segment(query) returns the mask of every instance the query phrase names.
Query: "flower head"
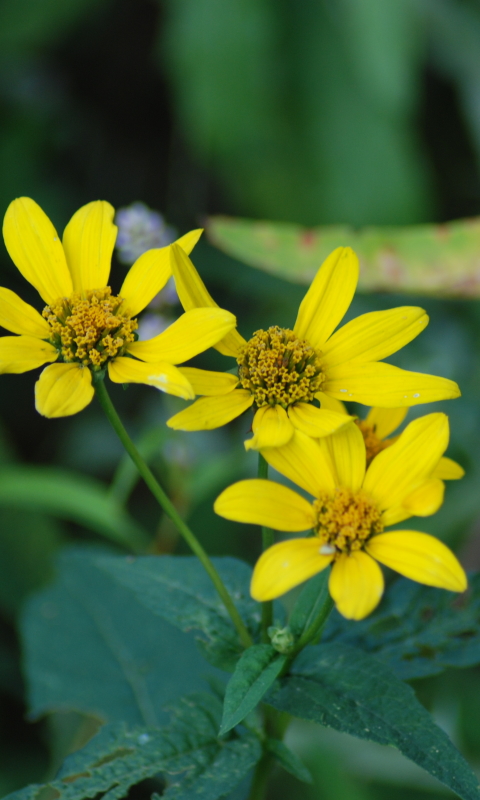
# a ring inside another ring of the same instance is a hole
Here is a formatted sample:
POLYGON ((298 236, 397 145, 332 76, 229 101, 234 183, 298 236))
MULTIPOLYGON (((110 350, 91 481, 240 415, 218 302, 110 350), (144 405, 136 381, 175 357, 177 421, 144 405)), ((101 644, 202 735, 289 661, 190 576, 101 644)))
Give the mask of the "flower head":
MULTIPOLYGON (((167 424, 174 429, 191 430, 212 429, 225 424, 250 408, 254 409, 253 437, 245 443, 246 448, 279 447, 289 442, 296 429, 314 438, 328 436, 350 422, 344 411, 315 405, 320 396, 391 408, 408 406, 457 397, 460 393, 457 384, 448 379, 406 371, 379 361, 398 350, 417 336, 428 325, 428 317, 422 308, 403 307, 364 314, 335 331, 351 303, 358 280, 358 260, 352 249, 339 247, 329 256, 320 268, 302 302, 293 329, 274 326, 254 332, 248 342, 234 329, 216 347, 223 355, 233 356, 237 363, 237 375, 217 373, 199 374, 198 370, 184 370, 200 399, 170 419, 167 424)), ((180 247, 172 245, 172 269, 181 303, 186 310, 202 306, 216 306, 190 259, 180 247)))
POLYGON ((131 264, 145 252, 151 249, 163 248, 175 241, 176 233, 174 229, 166 224, 162 215, 140 202, 136 202, 118 210, 115 217, 115 221, 118 228, 118 234, 116 242, 117 253, 120 261, 125 264, 131 264))
POLYGON ((265 601, 276 598, 331 565, 329 589, 340 613, 351 619, 362 619, 376 607, 383 593, 384 583, 379 562, 418 582, 454 591, 465 591, 467 584, 465 573, 453 553, 440 541, 428 534, 411 530, 385 532, 385 528, 415 515, 426 516, 435 513, 443 502, 443 482, 433 476, 448 444, 449 432, 448 419, 444 414, 434 413, 412 421, 395 443, 378 454, 367 469, 365 443, 358 426, 350 423, 333 436, 316 441, 299 431, 295 432, 288 444, 278 448, 265 448, 261 453, 272 466, 314 497, 310 502, 286 486, 260 479, 240 481, 226 489, 215 502, 215 512, 229 519, 263 525, 282 531, 295 532, 311 530, 313 535, 280 542, 264 552, 254 568, 251 590, 254 599, 265 601))
MULTIPOLYGON (((405 419, 409 409, 405 407, 393 408, 378 408, 372 407, 364 418, 355 418, 355 422, 363 436, 366 450, 366 461, 367 467, 378 454, 398 440, 398 436, 391 436, 405 419)), ((433 477, 443 480, 457 480, 462 478, 465 473, 464 469, 455 461, 447 457, 442 457, 434 471, 433 477)), ((318 397, 321 406, 348 415, 348 411, 343 403, 320 393, 318 397)))
MULTIPOLYGON (((118 295, 113 294, 109 284, 111 260, 117 229, 113 223, 114 209, 106 201, 95 201, 79 209, 66 226, 62 243, 51 222, 39 206, 30 198, 19 198, 11 203, 5 215, 3 230, 6 247, 18 270, 37 290, 46 305, 41 314, 8 288, 0 288, 0 325, 16 335, 0 337, 0 373, 21 373, 47 364, 35 386, 36 409, 48 418, 76 414, 91 402, 94 392, 93 379, 101 379, 107 370, 111 381, 118 383, 144 383, 186 399, 193 399, 195 395, 191 382, 176 366, 213 345, 235 326, 235 318, 227 311, 217 308, 198 308, 184 314, 163 333, 147 341, 137 342, 138 314, 163 287, 171 275, 169 248, 150 250, 137 259, 126 276, 118 295)), ((190 252, 202 231, 193 231, 178 240, 178 246, 190 252)))

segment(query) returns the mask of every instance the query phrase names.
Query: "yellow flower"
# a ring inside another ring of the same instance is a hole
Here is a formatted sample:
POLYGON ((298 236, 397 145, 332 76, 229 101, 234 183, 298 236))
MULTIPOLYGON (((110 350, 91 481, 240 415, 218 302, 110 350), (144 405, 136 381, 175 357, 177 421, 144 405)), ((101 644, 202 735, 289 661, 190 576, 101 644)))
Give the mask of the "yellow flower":
MULTIPOLYGON (((379 361, 397 351, 418 335, 427 325, 428 317, 420 307, 403 307, 365 314, 349 322, 334 333, 351 303, 358 280, 358 260, 351 248, 337 248, 321 266, 300 306, 293 330, 273 326, 256 332, 248 342, 234 329, 216 347, 221 353, 235 357, 238 367, 238 375, 183 369, 198 395, 206 395, 170 419, 167 424, 172 428, 186 430, 212 429, 227 423, 252 406, 255 412, 252 428, 255 436, 245 443, 247 449, 286 445, 296 429, 314 438, 329 435, 345 425, 345 417, 336 410, 319 408, 313 404, 321 392, 324 396, 392 408, 459 397, 460 393, 457 384, 448 379, 406 371, 379 361)), ((181 302, 186 310, 202 306, 216 306, 191 261, 180 247, 172 245, 172 270, 181 302)))
MULTIPOLYGON (((47 305, 41 314, 8 288, 0 288, 0 325, 18 336, 0 337, 0 373, 22 373, 50 362, 35 385, 36 409, 46 417, 60 417, 77 413, 90 403, 94 394, 92 374, 100 378, 107 369, 111 381, 118 383, 144 383, 186 399, 194 399, 194 390, 188 379, 176 366, 215 344, 235 326, 235 317, 227 311, 217 308, 199 308, 185 313, 163 333, 148 341, 136 341, 137 315, 164 286, 171 274, 169 247, 150 250, 137 259, 126 276, 118 296, 113 295, 108 285, 111 261, 117 230, 113 222, 114 208, 106 201, 96 201, 79 208, 66 227, 62 243, 53 225, 39 206, 31 198, 18 198, 11 203, 5 215, 3 233, 8 252, 22 275, 33 285, 47 305)), ((193 231, 178 240, 179 248, 190 252, 202 231, 193 231)))
MULTIPOLYGON (((367 467, 376 455, 397 441, 399 436, 388 438, 402 423, 408 412, 408 408, 374 408, 370 409, 365 419, 355 419, 355 423, 359 428, 364 438, 366 450, 367 467)), ((434 471, 432 477, 444 480, 457 480, 462 478, 465 473, 464 469, 455 461, 447 457, 442 457, 434 471)), ((325 395, 319 395, 320 405, 348 416, 348 412, 344 404, 340 401, 330 398, 325 395)))
POLYGON ((266 448, 262 453, 270 465, 316 498, 310 502, 286 486, 260 479, 241 481, 226 489, 215 502, 215 509, 218 514, 232 520, 263 525, 282 531, 295 532, 313 530, 313 536, 289 540, 276 544, 264 552, 255 566, 251 588, 252 596, 261 602, 277 597, 333 564, 329 580, 329 590, 341 614, 350 619, 362 619, 376 607, 383 593, 384 581, 379 562, 420 583, 461 592, 467 588, 466 574, 453 554, 441 541, 428 534, 410 530, 397 530, 385 533, 383 529, 415 514, 428 515, 434 513, 442 503, 443 495, 431 478, 448 444, 449 434, 448 418, 443 414, 434 413, 412 421, 394 444, 377 455, 366 471, 365 442, 357 426, 349 424, 328 440, 315 441, 297 430, 288 444, 280 448, 266 448))

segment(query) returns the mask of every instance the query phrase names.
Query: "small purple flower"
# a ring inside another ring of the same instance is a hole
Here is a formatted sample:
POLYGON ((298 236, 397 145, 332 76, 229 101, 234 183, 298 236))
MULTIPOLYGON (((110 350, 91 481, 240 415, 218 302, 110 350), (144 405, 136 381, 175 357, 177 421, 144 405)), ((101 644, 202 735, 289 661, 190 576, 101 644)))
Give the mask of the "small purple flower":
POLYGON ((174 228, 167 225, 162 215, 158 212, 150 209, 144 203, 137 202, 118 210, 116 216, 115 221, 118 227, 118 232, 116 244, 118 258, 122 263, 130 265, 145 252, 151 249, 164 247, 174 242, 177 236, 174 228))

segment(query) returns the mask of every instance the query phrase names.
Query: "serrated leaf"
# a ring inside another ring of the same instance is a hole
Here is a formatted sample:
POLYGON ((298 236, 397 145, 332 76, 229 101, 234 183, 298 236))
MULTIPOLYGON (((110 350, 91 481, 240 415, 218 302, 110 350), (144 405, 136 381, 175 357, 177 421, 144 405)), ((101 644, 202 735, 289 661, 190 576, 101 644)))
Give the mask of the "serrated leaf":
POLYGON ((206 688, 201 677, 208 667, 199 655, 192 637, 182 633, 158 618, 136 600, 132 594, 94 566, 100 551, 96 548, 86 549, 74 548, 60 556, 57 582, 28 601, 21 622, 21 631, 31 714, 35 718, 52 710, 75 710, 94 715, 105 721, 125 721, 130 724, 155 724, 163 721, 161 708, 166 702, 188 691, 206 688))
POLYGON ((280 740, 272 738, 267 738, 265 745, 268 752, 272 753, 285 770, 302 782, 309 784, 313 782, 311 773, 294 752, 293 752, 280 740))
POLYGON ((289 626, 295 637, 300 637, 304 630, 314 621, 325 602, 328 596, 328 583, 330 570, 328 569, 323 571, 308 581, 301 591, 294 605, 289 621, 289 626))
POLYGON ((441 225, 426 225, 370 227, 357 231, 347 226, 323 226, 309 229, 290 223, 251 220, 219 216, 209 218, 206 228, 210 241, 220 249, 238 260, 289 281, 309 285, 322 262, 338 246, 351 246, 359 256, 361 267, 359 289, 365 291, 391 291, 431 295, 472 297, 479 296, 478 283, 475 279, 477 267, 477 243, 480 231, 480 219, 459 220, 441 225))
POLYGON ((62 469, 41 467, 9 466, 0 470, 0 507, 39 511, 64 519, 74 521, 127 548, 136 551, 144 550, 149 541, 149 537, 121 506, 110 497, 104 484, 92 478, 62 469))
POLYGON ((397 676, 405 680, 438 674, 448 667, 468 667, 480 663, 480 574, 469 575, 469 591, 460 596, 441 590, 423 586, 403 578, 398 579, 390 588, 379 609, 363 621, 354 623, 348 621, 335 612, 331 615, 323 637, 325 641, 340 641, 357 647, 370 653, 387 664, 397 676))
MULTIPOLYGON (((227 670, 233 669, 243 649, 225 608, 212 583, 198 559, 190 556, 147 556, 135 558, 118 556, 98 559, 97 564, 123 586, 134 594, 139 601, 155 614, 184 631, 196 631, 201 635, 200 642, 202 654, 214 665, 227 670)), ((253 636, 257 635, 260 623, 260 607, 250 596, 251 567, 237 559, 225 557, 211 559, 253 636)))
POLYGON ((443 731, 435 725, 430 715, 417 700, 411 687, 401 681, 383 664, 358 649, 338 643, 308 647, 300 653, 280 688, 271 691, 266 699, 275 708, 361 738, 395 746, 405 755, 465 800, 480 800, 480 788, 477 777, 443 731))
POLYGON ((227 686, 225 695, 220 735, 224 735, 243 720, 258 704, 277 678, 286 662, 287 657, 278 653, 270 644, 257 644, 245 650, 238 662, 227 686))
POLYGON ((261 756, 261 747, 257 737, 245 730, 226 741, 218 742, 217 731, 222 706, 214 696, 200 693, 183 698, 172 711, 173 718, 170 724, 162 728, 140 727, 129 729, 125 723, 108 724, 81 750, 66 759, 55 780, 45 785, 34 785, 9 795, 9 800, 38 800, 49 797, 59 800, 82 800, 102 793, 104 800, 117 800, 126 796, 129 788, 142 780, 163 774, 169 784, 162 796, 175 800, 191 799, 193 785, 195 796, 204 800, 217 800, 237 785, 254 766, 261 756))

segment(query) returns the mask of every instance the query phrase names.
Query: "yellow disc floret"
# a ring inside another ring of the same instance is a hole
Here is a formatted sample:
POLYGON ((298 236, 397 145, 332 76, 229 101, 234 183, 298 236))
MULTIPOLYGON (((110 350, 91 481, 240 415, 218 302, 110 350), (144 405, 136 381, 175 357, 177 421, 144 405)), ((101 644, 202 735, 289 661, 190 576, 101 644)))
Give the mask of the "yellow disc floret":
POLYGON ((396 441, 396 439, 382 440, 376 433, 375 425, 370 425, 365 421, 357 419, 355 422, 362 434, 364 439, 366 450, 366 461, 368 466, 376 455, 388 447, 396 441))
POLYGON ((288 329, 273 326, 265 330, 258 330, 242 349, 237 359, 239 376, 242 387, 253 394, 257 408, 269 405, 273 406, 278 404, 285 408, 296 402, 311 402, 321 387, 324 380, 320 356, 306 340, 298 339, 294 332, 288 329))
POLYGON ((321 552, 329 553, 348 553, 360 549, 370 537, 383 531, 383 526, 380 509, 361 491, 353 493, 349 488, 339 488, 332 494, 321 494, 314 504, 317 520, 315 531, 321 542, 321 552))
POLYGON ((57 349, 65 362, 78 362, 99 371, 108 360, 124 354, 128 344, 135 340, 135 332, 138 327, 138 320, 128 318, 119 311, 123 301, 121 297, 112 296, 110 286, 102 289, 86 291, 83 295, 76 293, 67 298, 61 298, 43 310, 43 316, 47 321, 51 329, 51 341, 57 349))

